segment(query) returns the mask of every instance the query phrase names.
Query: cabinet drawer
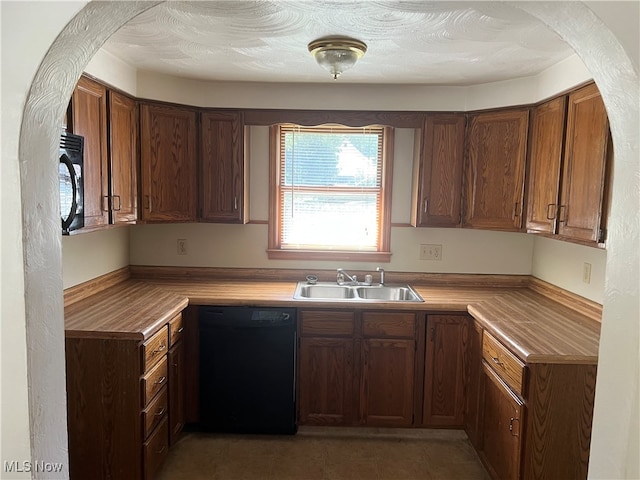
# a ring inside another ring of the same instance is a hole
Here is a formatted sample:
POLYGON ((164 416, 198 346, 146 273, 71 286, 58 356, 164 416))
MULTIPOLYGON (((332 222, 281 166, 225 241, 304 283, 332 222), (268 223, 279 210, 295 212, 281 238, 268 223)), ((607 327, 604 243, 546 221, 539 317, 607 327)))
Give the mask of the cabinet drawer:
POLYGON ((168 406, 168 393, 167 388, 163 388, 162 392, 156 396, 143 412, 143 423, 144 427, 143 438, 147 438, 156 426, 167 416, 168 406))
POLYGON ((144 476, 145 480, 152 480, 160 468, 168 452, 168 421, 166 415, 158 427, 144 444, 144 476))
POLYGON ((506 349, 501 343, 484 330, 483 339, 483 358, 508 385, 517 393, 522 396, 524 392, 523 391, 524 365, 518 358, 506 349))
POLYGON ((142 347, 142 352, 144 363, 144 372, 148 372, 152 366, 158 362, 163 356, 165 356, 168 349, 168 328, 165 326, 144 343, 142 347))
POLYGON ((142 393, 143 407, 147 405, 152 398, 167 384, 167 358, 165 354, 162 360, 145 375, 142 379, 142 393))
POLYGON ((170 346, 174 346, 183 336, 184 325, 182 315, 181 313, 174 317, 169 323, 169 336, 170 346))
POLYGON ((345 336, 350 337, 354 335, 354 326, 355 322, 353 312, 325 311, 301 311, 301 335, 306 336, 345 336))
POLYGON ((364 337, 375 338, 394 337, 392 338, 407 338, 411 339, 415 338, 415 330, 416 316, 412 313, 399 313, 377 312, 366 312, 362 314, 363 320, 363 333, 364 337))

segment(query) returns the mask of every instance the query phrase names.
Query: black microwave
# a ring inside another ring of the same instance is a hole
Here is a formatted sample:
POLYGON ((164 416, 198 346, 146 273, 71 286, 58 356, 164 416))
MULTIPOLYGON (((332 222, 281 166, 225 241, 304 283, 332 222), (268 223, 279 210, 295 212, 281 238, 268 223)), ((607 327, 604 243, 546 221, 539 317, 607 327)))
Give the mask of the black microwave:
POLYGON ((66 132, 62 132, 59 151, 59 166, 60 204, 62 226, 62 234, 67 235, 71 231, 84 227, 83 155, 84 147, 84 137, 66 132))

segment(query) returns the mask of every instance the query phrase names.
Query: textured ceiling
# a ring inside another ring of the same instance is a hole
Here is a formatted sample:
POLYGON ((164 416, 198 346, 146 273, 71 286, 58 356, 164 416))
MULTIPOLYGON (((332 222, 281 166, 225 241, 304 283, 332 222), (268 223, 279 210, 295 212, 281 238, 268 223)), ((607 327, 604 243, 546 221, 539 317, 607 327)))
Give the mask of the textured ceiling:
POLYGON ((365 41, 369 50, 356 66, 344 73, 337 81, 343 83, 426 84, 469 85, 534 75, 572 54, 571 48, 541 23, 518 9, 499 2, 354 1, 286 0, 165 2, 138 16, 113 35, 103 48, 138 69, 197 79, 218 81, 303 82, 332 82, 330 75, 315 63, 307 50, 307 44, 317 38, 330 35, 346 35, 365 41))

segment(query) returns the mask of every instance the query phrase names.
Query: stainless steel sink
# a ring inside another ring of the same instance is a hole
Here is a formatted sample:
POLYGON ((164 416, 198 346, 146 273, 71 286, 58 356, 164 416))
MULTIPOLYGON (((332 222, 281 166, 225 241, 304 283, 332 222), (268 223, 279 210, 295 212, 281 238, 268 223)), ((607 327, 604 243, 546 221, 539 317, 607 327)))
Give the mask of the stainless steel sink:
POLYGON ((370 302, 374 301, 385 302, 422 302, 424 301, 418 293, 409 285, 341 285, 331 282, 322 282, 315 284, 309 284, 306 282, 298 282, 293 298, 299 300, 342 300, 362 302, 370 302))

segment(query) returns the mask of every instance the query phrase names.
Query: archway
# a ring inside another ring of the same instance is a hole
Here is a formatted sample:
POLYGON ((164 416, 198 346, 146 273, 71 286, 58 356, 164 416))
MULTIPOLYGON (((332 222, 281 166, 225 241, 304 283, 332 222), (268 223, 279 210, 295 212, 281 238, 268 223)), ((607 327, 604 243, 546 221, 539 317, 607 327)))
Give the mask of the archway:
MULTIPOLYGON (((64 364, 64 334, 62 306, 61 250, 57 212, 58 185, 54 167, 41 159, 55 158, 58 124, 76 80, 90 59, 109 36, 130 19, 159 2, 91 2, 66 26, 49 50, 35 77, 24 111, 19 149, 24 236, 26 322, 30 395, 30 421, 33 458, 63 460, 66 456, 66 442, 59 442, 66 431, 64 364), (39 407, 47 401, 47 412, 39 407)), ((558 33, 574 48, 592 73, 601 90, 609 112, 616 149, 614 195, 611 217, 605 312, 608 321, 628 325, 625 314, 637 312, 637 296, 629 275, 638 275, 638 222, 629 218, 628 212, 637 212, 638 198, 638 76, 618 41, 589 8, 582 4, 546 3, 540 5, 515 2, 512 4, 536 16, 558 33)), ((601 358, 600 378, 615 364, 618 369, 624 364, 612 354, 601 358)), ((614 330, 610 335, 605 326, 602 343, 626 340, 614 330)), ((600 400, 609 405, 614 399, 597 397, 596 419, 600 400)), ((628 386, 632 400, 637 393, 637 384, 628 386)), ((606 432, 606 427, 595 425, 609 438, 615 438, 606 432)), ((620 351, 622 355, 631 351, 626 343, 620 351)), ((628 378, 637 378, 637 363, 634 370, 628 378)), ((610 395, 620 395, 615 387, 610 395)), ((633 409, 632 405, 625 408, 625 413, 633 409)), ((614 422, 611 429, 621 425, 614 422)))

